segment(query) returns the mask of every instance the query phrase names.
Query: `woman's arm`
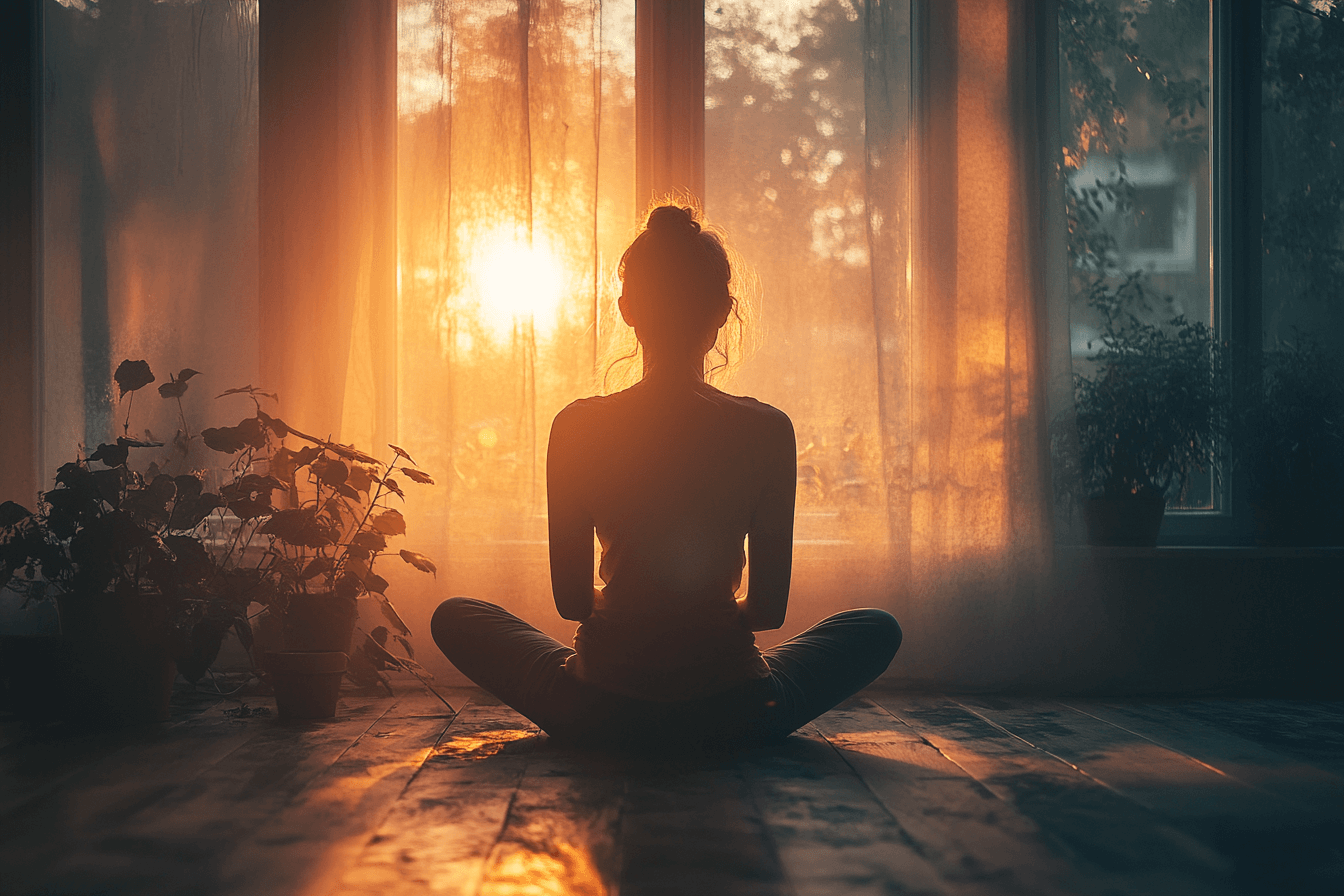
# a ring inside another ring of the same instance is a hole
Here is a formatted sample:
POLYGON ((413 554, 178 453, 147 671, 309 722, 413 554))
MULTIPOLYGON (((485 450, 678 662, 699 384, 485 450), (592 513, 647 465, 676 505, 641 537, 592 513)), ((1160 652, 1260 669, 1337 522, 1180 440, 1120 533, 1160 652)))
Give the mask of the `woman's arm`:
POLYGON ((790 585, 796 479, 796 444, 792 423, 781 412, 777 418, 771 420, 763 444, 762 459, 765 470, 765 483, 748 532, 749 575, 747 595, 739 600, 745 621, 753 632, 780 628, 785 620, 790 585))
POLYGON ((595 596, 593 581, 594 524, 581 499, 584 481, 582 440, 584 430, 579 422, 575 405, 570 405, 561 411, 553 421, 547 455, 547 484, 550 569, 553 595, 558 612, 563 618, 581 622, 591 615, 595 596))

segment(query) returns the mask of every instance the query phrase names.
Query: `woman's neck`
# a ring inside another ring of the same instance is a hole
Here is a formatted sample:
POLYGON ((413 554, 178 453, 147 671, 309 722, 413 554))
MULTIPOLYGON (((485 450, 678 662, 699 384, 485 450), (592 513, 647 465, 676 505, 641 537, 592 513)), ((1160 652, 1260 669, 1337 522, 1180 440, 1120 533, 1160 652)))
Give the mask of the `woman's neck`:
POLYGON ((683 383, 691 385, 704 383, 705 378, 703 354, 696 358, 683 358, 676 361, 650 358, 646 351, 643 361, 643 380, 652 383, 666 383, 670 384, 683 383))

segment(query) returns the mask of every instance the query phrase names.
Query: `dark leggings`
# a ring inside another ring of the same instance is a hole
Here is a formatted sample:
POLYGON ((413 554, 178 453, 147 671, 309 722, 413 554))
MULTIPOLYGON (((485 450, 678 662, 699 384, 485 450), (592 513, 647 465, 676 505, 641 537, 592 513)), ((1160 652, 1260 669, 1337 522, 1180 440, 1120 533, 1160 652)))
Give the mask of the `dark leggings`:
POLYGON ((769 677, 739 685, 709 697, 673 703, 644 700, 615 694, 574 678, 562 665, 575 652, 492 603, 457 596, 443 602, 432 617, 431 630, 436 643, 448 659, 467 677, 559 740, 615 747, 711 747, 780 740, 871 683, 886 670, 902 641, 901 627, 889 613, 878 609, 853 609, 831 616, 801 634, 762 653, 770 672, 769 677))

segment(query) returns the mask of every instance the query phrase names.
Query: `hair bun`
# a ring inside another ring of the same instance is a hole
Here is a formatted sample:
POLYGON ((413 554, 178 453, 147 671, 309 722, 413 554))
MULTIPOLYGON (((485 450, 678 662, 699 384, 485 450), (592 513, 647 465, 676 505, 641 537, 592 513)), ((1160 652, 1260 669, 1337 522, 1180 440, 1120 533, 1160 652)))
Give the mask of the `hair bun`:
POLYGON ((700 224, 693 217, 694 213, 692 209, 679 207, 674 205, 656 207, 650 214, 647 224, 647 230, 660 233, 671 233, 698 234, 701 230, 700 224))

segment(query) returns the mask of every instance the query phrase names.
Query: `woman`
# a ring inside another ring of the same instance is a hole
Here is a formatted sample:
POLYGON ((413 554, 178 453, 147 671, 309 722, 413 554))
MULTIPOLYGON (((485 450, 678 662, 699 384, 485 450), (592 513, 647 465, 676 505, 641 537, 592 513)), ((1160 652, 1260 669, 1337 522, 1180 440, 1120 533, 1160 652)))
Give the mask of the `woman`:
POLYGON ((604 744, 701 746, 780 739, 870 683, 887 668, 901 642, 900 628, 888 612, 871 609, 842 612, 763 654, 755 646, 753 632, 780 628, 784 621, 789 591, 797 453, 791 421, 783 412, 753 399, 730 396, 704 383, 704 364, 719 331, 736 311, 727 252, 717 236, 701 229, 693 210, 670 205, 654 208, 644 229, 622 257, 620 311, 643 349, 644 377, 637 385, 613 395, 577 400, 558 413, 552 426, 547 461, 551 579, 556 607, 564 618, 581 622, 571 650, 496 606, 466 597, 446 600, 433 615, 432 633, 441 650, 465 675, 558 738, 604 744), (593 531, 601 542, 600 589, 592 587, 593 531), (750 561, 746 596, 736 597, 748 552, 750 561))

